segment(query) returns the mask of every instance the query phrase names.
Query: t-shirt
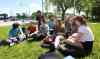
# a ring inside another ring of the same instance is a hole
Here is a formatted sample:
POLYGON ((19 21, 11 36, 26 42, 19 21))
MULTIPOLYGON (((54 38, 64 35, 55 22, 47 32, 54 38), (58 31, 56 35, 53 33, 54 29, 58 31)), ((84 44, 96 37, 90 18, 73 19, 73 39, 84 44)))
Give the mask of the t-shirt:
POLYGON ((47 24, 44 24, 40 25, 40 31, 39 32, 43 34, 48 34, 48 25, 47 24))
POLYGON ((28 30, 30 33, 34 33, 36 30, 36 26, 30 26, 29 25, 28 30))
POLYGON ((45 22, 44 18, 45 17, 41 15, 37 15, 36 18, 36 19, 41 26, 41 22, 45 22))
POLYGON ((51 21, 48 22, 49 30, 54 30, 55 26, 54 21, 49 20, 51 21))
POLYGON ((81 42, 92 41, 94 40, 94 36, 92 30, 91 31, 90 27, 86 26, 80 26, 78 29, 79 34, 80 33, 83 33, 83 35, 80 40, 81 42))
POLYGON ((18 35, 20 32, 19 28, 14 29, 12 28, 9 32, 9 37, 14 37, 18 36, 18 35))

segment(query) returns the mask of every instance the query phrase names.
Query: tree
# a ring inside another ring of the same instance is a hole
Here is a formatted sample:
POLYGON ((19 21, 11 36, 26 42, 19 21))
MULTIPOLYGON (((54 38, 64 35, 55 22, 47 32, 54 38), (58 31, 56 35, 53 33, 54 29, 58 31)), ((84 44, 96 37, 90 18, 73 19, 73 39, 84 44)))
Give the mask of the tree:
POLYGON ((99 12, 100 8, 100 0, 93 0, 92 12, 92 16, 94 17, 91 18, 95 20, 93 21, 100 21, 100 10, 99 12))
POLYGON ((18 13, 16 13, 16 17, 17 19, 21 19, 21 15, 18 13))
POLYGON ((21 16, 19 13, 16 13, 17 16, 15 17, 19 19, 23 19, 27 18, 27 15, 24 13, 23 12, 21 16))
POLYGON ((21 17, 23 19, 27 18, 27 16, 24 12, 21 17))
POLYGON ((76 4, 75 7, 80 15, 81 10, 82 11, 84 11, 85 12, 87 17, 89 17, 89 13, 90 15, 91 13, 93 2, 93 0, 76 0, 76 4))
POLYGON ((83 2, 84 10, 86 14, 87 18, 88 17, 92 14, 91 13, 92 8, 93 0, 85 0, 85 2, 83 2))
POLYGON ((80 14, 80 13, 83 9, 82 2, 83 4, 82 0, 74 0, 75 6, 72 7, 76 7, 75 8, 79 14, 80 14))
MULTIPOLYGON (((45 0, 45 4, 43 5, 45 5, 45 9, 46 13, 48 13, 49 5, 49 0, 45 0)), ((46 14, 46 16, 47 16, 47 15, 46 14)))
POLYGON ((2 20, 6 21, 8 18, 8 14, 4 13, 2 14, 0 14, 0 20, 2 20))
POLYGON ((31 16, 33 20, 36 18, 36 12, 33 12, 31 16))
POLYGON ((67 9, 72 7, 73 5, 73 0, 49 0, 50 3, 53 3, 51 4, 57 7, 57 11, 58 10, 62 12, 62 20, 64 20, 64 17, 67 9))

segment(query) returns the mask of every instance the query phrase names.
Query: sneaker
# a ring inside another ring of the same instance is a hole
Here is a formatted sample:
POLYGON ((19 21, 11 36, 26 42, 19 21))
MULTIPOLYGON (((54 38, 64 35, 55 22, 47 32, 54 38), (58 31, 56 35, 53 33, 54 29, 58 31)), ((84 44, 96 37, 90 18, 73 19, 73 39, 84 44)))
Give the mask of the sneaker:
POLYGON ((15 43, 10 43, 10 46, 13 46, 14 44, 15 43))
POLYGON ((69 56, 64 57, 64 59, 75 59, 75 58, 69 55, 69 56))

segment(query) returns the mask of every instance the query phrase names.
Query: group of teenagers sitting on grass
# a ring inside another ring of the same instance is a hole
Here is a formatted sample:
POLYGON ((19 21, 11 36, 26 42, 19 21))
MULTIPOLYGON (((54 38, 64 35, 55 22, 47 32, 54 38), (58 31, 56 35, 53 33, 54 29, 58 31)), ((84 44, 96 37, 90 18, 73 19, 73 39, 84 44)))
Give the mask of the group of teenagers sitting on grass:
POLYGON ((34 40, 38 40, 41 41, 41 45, 39 45, 43 48, 48 48, 50 53, 51 52, 52 52, 56 50, 60 51, 64 56, 70 55, 74 57, 81 56, 83 56, 90 53, 91 52, 93 47, 93 43, 94 37, 92 32, 86 21, 87 21, 85 17, 81 16, 65 16, 64 20, 59 20, 56 16, 52 15, 51 14, 48 18, 50 19, 46 22, 44 17, 41 12, 42 11, 38 11, 36 17, 37 22, 36 23, 34 22, 30 22, 30 23, 21 27, 19 23, 14 23, 12 26, 11 30, 9 32, 9 37, 7 41, 8 42, 10 46, 12 46, 16 43, 18 43, 26 39, 30 40, 31 37, 33 41, 34 40), (27 28, 23 27, 26 26, 27 26, 27 28))

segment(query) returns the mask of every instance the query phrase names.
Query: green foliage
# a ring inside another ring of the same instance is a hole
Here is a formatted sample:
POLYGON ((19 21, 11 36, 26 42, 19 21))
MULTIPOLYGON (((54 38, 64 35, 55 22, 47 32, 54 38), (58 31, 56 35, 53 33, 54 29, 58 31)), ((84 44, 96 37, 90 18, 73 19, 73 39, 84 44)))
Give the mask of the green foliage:
POLYGON ((33 20, 36 18, 36 12, 33 12, 31 16, 33 20))
POLYGON ((93 17, 92 17, 95 21, 99 21, 100 23, 100 10, 99 12, 100 8, 100 0, 95 0, 93 1, 92 12, 91 10, 92 14, 93 17), (95 18, 94 19, 94 17, 95 17, 95 18))
POLYGON ((67 9, 72 7, 74 3, 73 0, 49 0, 50 3, 52 3, 52 5, 56 6, 58 11, 61 11, 62 13, 62 20, 64 20, 64 17, 67 9))
POLYGON ((27 18, 27 16, 24 12, 21 16, 18 12, 16 15, 18 15, 15 17, 19 19, 23 19, 27 18))
POLYGON ((44 15, 45 16, 48 18, 48 16, 53 15, 53 13, 49 12, 45 12, 44 15))
POLYGON ((21 17, 23 19, 27 18, 27 16, 24 12, 21 17))
POLYGON ((87 17, 90 17, 91 16, 91 12, 93 4, 93 0, 76 0, 75 8, 76 8, 78 13, 80 14, 81 11, 84 11, 85 12, 87 17))
POLYGON ((49 2, 53 5, 57 7, 57 9, 56 7, 57 11, 61 11, 62 13, 62 20, 64 16, 67 9, 70 8, 75 7, 78 13, 80 14, 81 11, 84 11, 85 12, 87 17, 90 17, 91 15, 92 8, 94 1, 95 0, 49 0, 49 2))
POLYGON ((45 3, 44 1, 45 4, 44 3, 45 8, 45 9, 48 14, 49 6, 50 8, 49 4, 50 6, 49 0, 45 0, 45 3))
POLYGON ((15 14, 17 15, 16 18, 21 19, 21 15, 19 13, 15 14))

